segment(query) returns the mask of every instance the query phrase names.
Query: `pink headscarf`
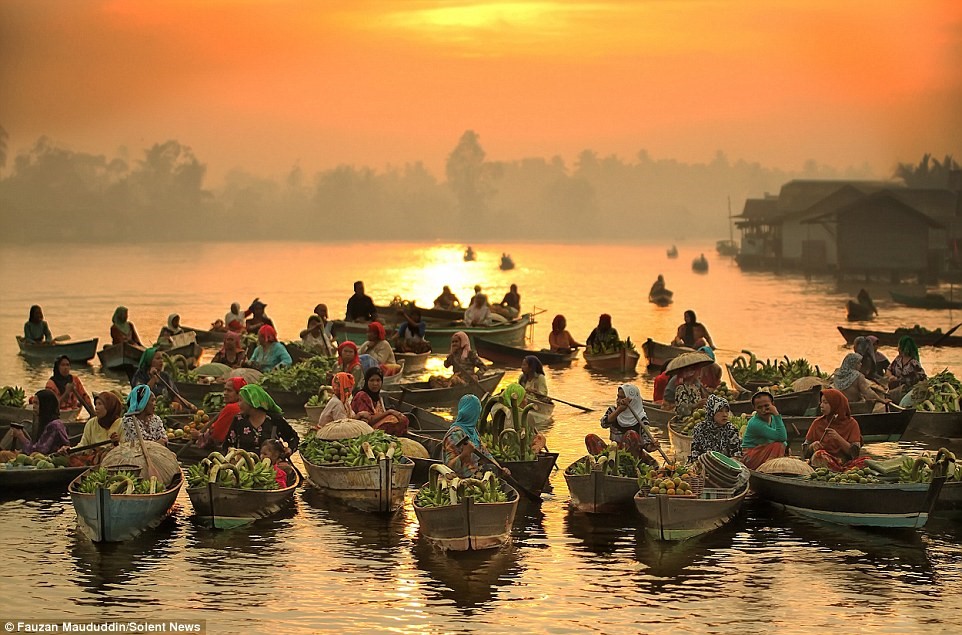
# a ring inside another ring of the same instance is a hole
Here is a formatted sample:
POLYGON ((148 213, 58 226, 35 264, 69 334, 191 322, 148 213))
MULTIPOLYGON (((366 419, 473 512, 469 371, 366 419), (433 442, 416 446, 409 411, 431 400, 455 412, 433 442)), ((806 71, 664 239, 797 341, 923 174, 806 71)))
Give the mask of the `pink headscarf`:
MULTIPOLYGON (((470 340, 467 334, 462 331, 453 333, 453 338, 457 338, 460 347, 461 357, 462 360, 467 360, 471 349, 470 340)), ((455 353, 453 341, 450 353, 455 353)))

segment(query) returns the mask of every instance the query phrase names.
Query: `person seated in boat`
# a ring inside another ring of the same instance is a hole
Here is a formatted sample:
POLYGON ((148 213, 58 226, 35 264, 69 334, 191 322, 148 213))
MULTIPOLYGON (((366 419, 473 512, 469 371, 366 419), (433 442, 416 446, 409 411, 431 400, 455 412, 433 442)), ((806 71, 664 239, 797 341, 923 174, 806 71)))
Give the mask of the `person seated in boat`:
POLYGON ((72 410, 82 406, 91 417, 95 416, 95 409, 79 377, 70 373, 71 365, 68 356, 60 355, 54 362, 52 376, 48 379, 45 388, 52 391, 58 397, 60 410, 72 410))
POLYGON ((518 292, 518 288, 516 284, 511 284, 509 290, 505 295, 501 302, 491 307, 491 310, 510 320, 517 318, 520 314, 520 296, 518 292))
POLYGON ((401 310, 400 314, 401 320, 396 333, 393 338, 396 350, 401 353, 411 353, 415 354, 430 353, 432 349, 429 341, 425 338, 427 326, 422 317, 421 311, 415 308, 409 311, 401 310))
POLYGON ((651 287, 649 294, 649 298, 661 296, 665 294, 666 288, 664 278, 662 274, 659 274, 656 280, 651 287))
POLYGON ((883 377, 883 384, 884 382, 884 378, 890 365, 890 361, 879 349, 879 341, 877 336, 873 335, 865 336, 871 343, 875 352, 875 363, 877 372, 883 377))
POLYGON ((283 443, 277 439, 270 438, 265 440, 261 446, 259 453, 261 459, 269 459, 274 470, 277 489, 284 489, 288 487, 287 473, 284 468, 290 464, 283 460, 286 458, 287 454, 283 443))
POLYGON ((293 362, 291 357, 285 346, 278 341, 277 333, 273 326, 263 325, 258 332, 258 343, 250 359, 245 366, 259 370, 263 372, 268 372, 280 366, 290 366, 293 362))
POLYGON ((878 315, 878 311, 872 299, 866 289, 861 288, 856 297, 858 304, 863 306, 870 310, 876 315, 878 315))
POLYGON ((302 347, 307 351, 327 356, 334 356, 336 349, 330 335, 325 329, 322 318, 313 313, 308 319, 307 324, 307 328, 300 333, 302 347))
POLYGON ((354 375, 346 372, 339 372, 334 375, 331 384, 333 393, 320 415, 315 429, 319 429, 334 421, 342 419, 354 419, 355 415, 352 406, 352 396, 355 385, 354 375))
POLYGON ((249 307, 245 312, 245 316, 250 316, 245 323, 245 329, 248 334, 257 334, 262 326, 268 325, 274 327, 272 319, 266 315, 266 304, 259 300, 259 298, 255 298, 249 307))
POLYGON ((694 462, 702 455, 710 452, 717 451, 731 458, 742 458, 742 442, 738 430, 730 421, 730 406, 727 400, 711 393, 707 399, 705 407, 706 415, 705 420, 696 425, 692 433, 692 441, 689 462, 694 462))
POLYGON ((860 371, 863 357, 858 353, 850 353, 845 356, 840 366, 834 373, 832 377, 832 386, 843 393, 848 401, 865 401, 874 403, 887 401, 872 389, 871 384, 860 371))
POLYGON ((898 354, 892 361, 885 376, 885 380, 889 390, 889 397, 894 401, 899 402, 919 382, 926 380, 926 373, 921 365, 918 347, 911 336, 902 336, 898 344, 898 354))
POLYGON ((240 333, 232 331, 225 334, 224 340, 222 346, 212 359, 212 363, 220 363, 235 369, 243 367, 247 359, 246 351, 242 345, 240 333))
POLYGON ((359 385, 363 382, 364 372, 358 354, 358 348, 356 344, 350 340, 346 340, 339 345, 337 350, 338 352, 337 362, 335 366, 335 373, 340 372, 351 374, 355 381, 355 385, 359 385))
POLYGON ((362 281, 356 281, 354 284, 354 293, 347 303, 345 320, 351 322, 367 322, 378 320, 376 309, 372 298, 364 293, 364 285, 362 281))
POLYGON ((82 447, 106 441, 113 441, 116 445, 122 441, 124 407, 121 401, 114 393, 108 391, 104 391, 94 395, 95 415, 85 423, 81 438, 76 447, 82 447))
POLYGON ((758 391, 752 397, 752 404, 754 412, 747 425, 741 445, 745 465, 753 470, 757 470, 762 464, 771 459, 787 456, 788 441, 787 430, 783 420, 774 403, 774 396, 769 391, 758 391))
POLYGON ((433 307, 435 309, 451 311, 461 310, 461 302, 451 290, 449 286, 445 285, 443 288, 442 293, 434 300, 433 307))
POLYGON ((193 430, 191 434, 194 441, 197 446, 211 449, 223 447, 234 420, 240 413, 240 391, 247 383, 242 377, 230 377, 225 382, 223 391, 224 399, 224 405, 213 421, 209 422, 206 431, 193 430))
POLYGON ((474 301, 477 296, 482 294, 482 289, 481 285, 476 285, 472 288, 474 292, 469 302, 468 306, 470 306, 474 301))
POLYGON ((680 370, 670 379, 666 387, 663 403, 685 417, 705 402, 708 392, 700 381, 700 368, 688 367, 680 370))
POLYGON ((557 353, 570 353, 574 348, 584 347, 584 344, 577 343, 568 331, 566 330, 567 324, 565 316, 560 314, 555 316, 552 322, 552 329, 548 339, 550 350, 557 353))
POLYGON ((491 318, 491 313, 488 304, 486 295, 480 293, 475 295, 469 307, 464 313, 464 322, 466 327, 482 327, 490 324, 491 318))
POLYGON ((705 366, 700 370, 699 379, 701 383, 708 391, 712 391, 718 388, 721 384, 723 371, 721 367, 715 360, 715 354, 711 347, 706 345, 697 350, 705 354, 712 359, 712 364, 705 366))
POLYGON ((161 418, 155 414, 156 396, 146 384, 141 384, 134 387, 128 396, 127 412, 122 421, 122 440, 127 443, 135 443, 139 442, 138 427, 144 440, 157 442, 166 446, 168 441, 164 424, 161 418))
POLYGON ((225 314, 224 321, 224 325, 228 331, 236 333, 243 333, 245 330, 245 320, 244 315, 241 311, 241 305, 237 301, 231 304, 229 312, 225 314))
POLYGON ((862 355, 862 361, 859 370, 865 378, 872 382, 883 382, 883 374, 877 367, 875 347, 870 339, 863 336, 858 336, 853 342, 853 351, 862 355))
POLYGON ((386 332, 384 327, 379 321, 373 321, 368 324, 367 341, 362 344, 358 350, 359 355, 368 354, 375 358, 379 364, 396 364, 396 358, 393 350, 390 344, 386 339, 386 332))
MULTIPOLYGON (((608 407, 601 419, 601 427, 609 429, 610 440, 654 467, 658 462, 648 453, 657 451, 658 445, 643 427, 649 423, 645 410, 641 393, 636 385, 625 383, 618 388, 616 404, 608 407)), ((590 434, 586 438, 586 447, 590 453, 596 455, 606 451, 607 445, 598 435, 590 434)))
POLYGON ((664 401, 666 389, 671 377, 667 372, 667 367, 670 362, 670 359, 662 364, 659 374, 653 379, 653 390, 652 401, 657 404, 664 401))
POLYGON ((471 349, 470 338, 462 331, 452 334, 450 349, 449 353, 444 361, 444 366, 452 368, 454 374, 449 378, 438 376, 432 376, 429 381, 432 388, 478 383, 486 367, 475 351, 471 349))
POLYGON ((862 438, 858 422, 852 417, 848 399, 840 390, 827 388, 821 391, 820 408, 821 415, 811 424, 803 444, 803 455, 805 459, 814 459, 814 463, 820 463, 820 452, 843 465, 859 456, 862 443, 862 438))
POLYGON ((33 400, 33 408, 36 413, 39 424, 39 437, 37 441, 32 441, 27 433, 20 427, 11 425, 7 433, 0 442, 0 449, 12 449, 15 445, 19 445, 20 450, 27 455, 36 452, 48 455, 69 449, 70 443, 65 425, 60 418, 59 400, 52 391, 42 389, 35 394, 33 400))
POLYGON ((598 325, 590 333, 586 341, 587 347, 594 353, 600 352, 621 341, 617 331, 612 325, 612 317, 608 314, 600 314, 598 325))
POLYGON ((284 459, 296 450, 299 443, 299 436, 282 415, 281 409, 261 386, 256 384, 249 384, 242 387, 239 392, 239 402, 240 414, 234 419, 227 437, 224 449, 238 448, 253 452, 259 452, 265 440, 276 439, 284 443, 284 459))
POLYGON ((714 349, 716 348, 706 327, 698 321, 694 310, 686 310, 684 313, 684 323, 679 326, 677 330, 676 337, 671 344, 675 346, 684 346, 690 348, 696 349, 706 345, 714 349))
POLYGON ((468 478, 479 474, 482 470, 482 466, 477 456, 478 453, 494 462, 492 456, 481 440, 477 430, 477 425, 482 409, 481 402, 477 396, 468 394, 461 397, 458 404, 457 416, 445 434, 442 441, 442 462, 456 472, 460 478, 468 478))
POLYGON ((149 347, 142 353, 137 369, 131 378, 131 386, 147 385, 150 390, 155 396, 168 398, 172 397, 171 388, 173 382, 172 378, 164 369, 164 354, 155 347, 149 347))
POLYGON ((407 431, 409 423, 408 417, 396 409, 386 407, 381 394, 381 389, 383 385, 384 373, 378 366, 366 370, 363 388, 354 395, 351 402, 351 407, 355 414, 355 418, 367 422, 374 430, 382 430, 390 435, 403 436, 407 431))
POLYGON ((48 325, 43 316, 42 308, 38 305, 34 305, 30 307, 28 321, 24 323, 24 340, 29 343, 38 344, 52 344, 54 340, 48 325))
POLYGON ((184 333, 184 329, 180 326, 180 318, 179 314, 173 313, 168 315, 167 322, 160 332, 157 340, 158 345, 166 345, 173 348, 173 337, 184 333))
POLYGON ((524 390, 526 395, 530 395, 530 400, 526 397, 520 406, 524 407, 530 403, 534 404, 534 411, 548 416, 552 409, 552 402, 548 395, 548 389, 543 365, 540 359, 533 355, 528 355, 521 362, 521 374, 517 382, 524 390))
POLYGON ((111 338, 114 345, 126 342, 140 346, 144 346, 133 323, 129 321, 129 313, 127 307, 118 305, 112 317, 112 323, 110 331, 111 338))

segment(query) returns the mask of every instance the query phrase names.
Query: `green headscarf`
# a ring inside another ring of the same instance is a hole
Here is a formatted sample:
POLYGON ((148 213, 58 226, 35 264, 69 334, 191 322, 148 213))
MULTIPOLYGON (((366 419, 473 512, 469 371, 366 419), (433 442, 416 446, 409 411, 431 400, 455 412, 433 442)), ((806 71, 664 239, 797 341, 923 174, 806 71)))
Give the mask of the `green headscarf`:
POLYGON ((138 369, 147 372, 158 350, 157 347, 149 347, 142 354, 138 364, 138 369))
POLYGON ((131 336, 131 327, 129 321, 125 320, 121 321, 120 318, 121 314, 127 311, 127 307, 123 306, 118 306, 115 310, 112 320, 113 325, 127 336, 131 336))
POLYGON ((519 383, 513 383, 506 387, 502 395, 502 400, 505 405, 510 407, 512 403, 512 396, 516 396, 518 403, 524 400, 526 392, 524 388, 519 383))
POLYGON ((257 384, 249 384, 242 387, 239 392, 240 398, 251 407, 263 410, 267 412, 282 413, 281 409, 261 386, 257 384))
POLYGON ((918 348, 912 337, 908 336, 904 336, 899 339, 898 348, 899 352, 913 358, 917 361, 920 361, 919 352, 918 348))

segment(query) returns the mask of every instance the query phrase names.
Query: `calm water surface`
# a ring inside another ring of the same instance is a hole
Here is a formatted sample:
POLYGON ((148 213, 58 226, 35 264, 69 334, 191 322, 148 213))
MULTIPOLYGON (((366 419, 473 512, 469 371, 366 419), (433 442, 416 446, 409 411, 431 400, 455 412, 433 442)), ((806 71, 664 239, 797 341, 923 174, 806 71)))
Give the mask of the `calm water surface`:
MULTIPOLYGON (((297 493, 295 507, 281 516, 230 532, 212 532, 195 525, 185 493, 173 518, 140 539, 117 545, 93 545, 78 535, 70 499, 0 499, 0 553, 9 564, 0 586, 4 602, 0 617, 206 619, 213 633, 414 632, 658 632, 807 632, 836 629, 870 632, 943 632, 962 623, 962 530, 956 517, 936 517, 920 532, 873 532, 817 524, 753 503, 734 523, 700 540, 666 547, 647 540, 636 518, 593 518, 568 512, 564 479, 559 471, 552 476, 553 493, 538 507, 519 507, 512 545, 496 553, 444 555, 422 542, 411 506, 389 519, 330 506, 309 488, 297 493)), ((667 342, 688 307, 708 326, 726 362, 747 348, 762 357, 805 357, 830 372, 847 352, 835 327, 844 320, 843 301, 856 293, 860 284, 746 273, 702 247, 682 248, 679 260, 665 259, 665 245, 635 247, 516 245, 476 245, 479 261, 461 262, 462 245, 338 245, 255 243, 144 247, 67 247, 54 260, 49 250, 5 248, 0 253, 0 383, 39 389, 51 371, 19 358, 13 335, 20 333, 30 304, 41 303, 54 334, 107 338, 113 307, 124 303, 144 339, 154 338, 169 312, 180 312, 184 324, 203 327, 224 314, 233 300, 246 305, 255 295, 265 301, 283 339, 295 338, 315 303, 326 302, 338 318, 357 278, 380 304, 397 294, 427 307, 446 283, 466 302, 475 283, 498 301, 512 281, 519 285, 524 307, 547 310, 532 331, 534 345, 545 345, 552 315, 563 312, 575 337, 583 340, 602 312, 611 313, 618 331, 639 344, 649 337, 667 342), (659 272, 675 292, 676 304, 663 310, 647 303, 647 289, 659 272), (711 261, 708 275, 692 274, 689 262, 703 250, 711 261), (501 273, 496 265, 501 251, 510 250, 519 268, 501 273)), ((567 368, 549 371, 549 389, 562 398, 603 409, 624 378, 591 374, 577 361, 567 368)), ((558 404, 547 441, 563 467, 584 453, 583 436, 598 429, 598 413, 583 414, 558 404)), ((879 328, 919 323, 930 328, 953 326, 959 314, 899 308, 887 301, 886 285, 868 286, 880 307, 879 328)), ((921 350, 926 370, 962 370, 962 350, 921 350)), ((90 390, 121 385, 122 377, 103 373, 95 362, 77 370, 90 390)), ((947 443, 921 437, 868 449, 880 454, 947 443)), ((650 393, 649 376, 630 377, 650 393)))

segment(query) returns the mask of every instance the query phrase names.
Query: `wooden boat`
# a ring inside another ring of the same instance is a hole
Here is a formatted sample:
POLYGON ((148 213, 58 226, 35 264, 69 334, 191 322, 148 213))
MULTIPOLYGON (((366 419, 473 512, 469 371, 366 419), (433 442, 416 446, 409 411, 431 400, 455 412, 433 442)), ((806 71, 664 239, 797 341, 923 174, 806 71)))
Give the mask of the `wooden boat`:
POLYGON ((936 505, 936 511, 962 511, 962 481, 947 480, 944 485, 939 495, 936 505))
POLYGON ((35 344, 27 341, 21 336, 17 336, 16 339, 22 356, 28 359, 47 362, 52 362, 60 356, 66 355, 72 363, 86 363, 94 357, 97 351, 98 338, 65 342, 55 342, 48 344, 35 344))
POLYGON ((119 344, 105 345, 97 354, 99 360, 103 368, 109 370, 117 370, 127 368, 136 368, 139 364, 140 359, 145 350, 145 348, 129 342, 124 342, 119 344))
MULTIPOLYGON (((813 387, 810 391, 795 391, 776 395, 774 401, 779 413, 785 416, 805 416, 808 411, 817 407, 820 399, 820 387, 813 387)), ((754 410, 750 399, 729 402, 732 414, 751 414, 754 410)))
MULTIPOLYGON (((463 320, 464 314, 464 310, 449 310, 433 308, 424 308, 413 306, 409 308, 416 308, 421 314, 422 318, 429 326, 433 323, 444 322, 451 322, 463 320)), ((375 306, 378 317, 382 324, 393 324, 398 322, 397 316, 400 310, 397 306, 375 306)))
POLYGON ((463 255, 463 262, 470 262, 476 260, 476 254, 472 248, 468 246, 463 255))
POLYGON ((698 273, 707 273, 709 266, 707 259, 703 255, 698 258, 694 259, 692 263, 692 271, 698 273))
POLYGON ((395 352, 395 358, 399 364, 403 364, 403 374, 411 374, 425 370, 427 361, 431 354, 430 352, 424 353, 405 353, 395 352))
POLYGON ((738 245, 734 240, 730 239, 716 241, 716 251, 719 255, 726 256, 736 256, 738 253, 738 245))
POLYGON ((671 259, 677 258, 678 256, 678 251, 676 246, 672 244, 672 247, 667 250, 667 257, 671 259))
POLYGON ((586 349, 583 354, 587 369, 599 371, 611 371, 625 373, 630 373, 635 372, 640 355, 637 351, 624 349, 616 353, 604 354, 592 354, 586 349))
POLYGON ((386 458, 379 461, 377 465, 353 467, 333 466, 324 466, 313 464, 301 455, 312 485, 328 497, 341 502, 355 509, 367 512, 394 513, 403 505, 405 493, 411 480, 414 467, 414 462, 405 457, 398 461, 386 458))
POLYGON ((728 522, 737 514, 748 491, 747 481, 748 469, 744 468, 746 483, 735 491, 706 490, 695 497, 669 496, 665 494, 651 495, 639 491, 634 498, 636 508, 644 519, 646 534, 656 539, 666 541, 682 541, 709 532, 722 526, 728 522))
POLYGON ((660 291, 650 293, 648 297, 649 302, 661 307, 665 307, 673 303, 673 292, 669 290, 665 289, 660 291))
POLYGON ((651 425, 662 428, 664 428, 675 415, 674 411, 664 408, 664 403, 657 403, 647 400, 643 400, 645 412, 651 425))
POLYGON ((932 412, 917 410, 913 416, 910 428, 913 433, 920 433, 932 437, 943 439, 953 439, 962 438, 962 412, 932 412))
POLYGON ((502 271, 506 271, 511 270, 515 268, 515 264, 513 260, 508 256, 502 256, 500 262, 499 267, 502 271))
POLYGON ((27 421, 33 422, 37 422, 37 415, 32 408, 18 408, 10 406, 0 406, 0 422, 13 423, 19 423, 27 421))
POLYGON ((784 476, 752 472, 750 485, 752 490, 764 499, 798 513, 822 521, 851 526, 866 526, 896 528, 922 528, 935 506, 941 490, 945 482, 944 478, 934 479, 932 483, 888 483, 853 485, 840 485, 810 480, 795 476, 784 476))
POLYGON ((496 363, 518 367, 526 356, 532 355, 539 359, 545 365, 569 363, 577 354, 577 350, 573 349, 567 353, 558 353, 543 349, 535 351, 490 341, 477 336, 474 340, 476 352, 482 357, 496 363))
POLYGON ((81 466, 79 467, 71 467, 44 469, 39 469, 32 467, 5 468, 0 470, 0 493, 6 495, 29 492, 33 490, 48 489, 58 489, 62 492, 72 481, 87 470, 90 466, 81 466))
POLYGON ((83 475, 76 477, 69 486, 69 492, 78 517, 78 523, 81 530, 88 538, 95 542, 120 542, 134 537, 146 530, 157 526, 170 514, 183 483, 182 475, 177 474, 169 487, 163 492, 152 494, 111 495, 108 490, 101 488, 93 493, 81 493, 78 488, 83 475))
POLYGON ((384 395, 393 397, 413 406, 430 407, 445 407, 455 405, 461 397, 467 394, 475 394, 481 396, 486 393, 493 393, 505 374, 502 370, 485 375, 477 384, 471 383, 442 388, 431 388, 428 382, 405 382, 394 384, 385 384, 381 391, 384 395))
POLYGON ((259 490, 222 487, 214 483, 208 483, 203 486, 186 489, 196 515, 204 525, 219 529, 228 529, 249 524, 260 518, 264 518, 275 513, 292 500, 296 489, 301 483, 301 474, 296 470, 288 470, 289 484, 287 488, 272 490, 259 490))
MULTIPOLYGON (((500 324, 478 327, 467 327, 461 322, 451 322, 428 325, 425 337, 434 351, 449 351, 451 338, 454 333, 462 331, 468 335, 472 343, 472 347, 476 347, 475 338, 480 337, 490 341, 513 346, 522 346, 524 342, 526 329, 532 322, 530 314, 525 314, 514 320, 500 324)), ((338 335, 355 342, 358 346, 367 339, 367 323, 353 322, 345 322, 338 329, 338 335)))
POLYGON ((647 360, 647 364, 649 368, 657 368, 659 369, 669 361, 684 353, 692 352, 695 350, 687 347, 679 347, 654 341, 650 337, 642 345, 643 352, 647 360))
POLYGON ((637 479, 610 475, 605 474, 600 468, 596 467, 590 474, 584 476, 569 474, 567 468, 564 475, 571 498, 571 505, 575 510, 587 513, 620 513, 632 507, 634 496, 639 490, 637 479))
POLYGON ((508 497, 508 501, 497 503, 476 503, 473 498, 466 498, 458 504, 439 507, 421 507, 416 504, 412 505, 420 526, 420 534, 440 549, 456 551, 480 550, 497 548, 508 542, 519 501, 519 494, 507 484, 501 484, 508 497))
POLYGON ((179 463, 186 465, 190 465, 198 462, 208 457, 212 450, 209 448, 201 447, 191 442, 181 439, 176 439, 172 440, 168 439, 167 448, 175 454, 179 463))
POLYGON ((692 436, 683 433, 675 429, 675 428, 670 422, 667 426, 669 439, 674 456, 675 462, 687 462, 691 452, 692 436))
POLYGON ((198 361, 201 357, 203 349, 196 341, 179 347, 163 350, 165 349, 158 349, 162 352, 172 357, 178 355, 182 355, 190 361, 192 367, 196 366, 198 361))
POLYGON ((875 308, 849 299, 846 303, 847 319, 850 321, 864 321, 873 319, 873 318, 877 312, 875 308))
POLYGON ((953 301, 949 300, 940 294, 927 294, 923 296, 915 296, 893 292, 889 292, 893 301, 899 304, 915 308, 928 309, 962 309, 962 301, 953 301))
MULTIPOLYGON (((917 413, 911 409, 900 410, 889 412, 855 414, 862 435, 863 443, 896 442, 900 440, 917 413)), ((803 440, 816 416, 782 416, 790 439, 803 440)))
POLYGON ((861 329, 854 329, 838 326, 837 328, 848 344, 853 344, 855 339, 860 336, 874 336, 878 338, 878 345, 896 347, 900 338, 906 335, 910 335, 918 346, 933 346, 938 340, 939 346, 952 347, 962 347, 962 336, 949 335, 945 337, 944 333, 934 332, 921 333, 912 331, 884 331, 861 329))
POLYGON ((205 330, 191 327, 183 326, 184 332, 191 332, 195 333, 197 343, 204 345, 221 345, 224 341, 228 331, 205 330))
MULTIPOLYGON (((193 382, 175 381, 174 386, 179 394, 186 399, 199 406, 207 394, 214 392, 223 392, 224 388, 224 383, 211 383, 193 382)), ((276 400, 273 390, 270 395, 276 400)), ((307 402, 306 398, 301 404, 307 402)))

